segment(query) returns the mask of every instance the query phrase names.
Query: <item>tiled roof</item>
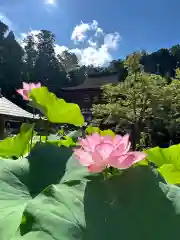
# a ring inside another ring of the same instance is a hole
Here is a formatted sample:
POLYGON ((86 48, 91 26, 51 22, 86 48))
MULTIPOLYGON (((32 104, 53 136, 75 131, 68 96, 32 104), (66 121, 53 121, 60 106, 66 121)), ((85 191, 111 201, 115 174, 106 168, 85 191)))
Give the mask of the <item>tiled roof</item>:
POLYGON ((84 83, 74 87, 63 88, 62 90, 69 90, 84 89, 88 89, 99 88, 103 85, 108 83, 117 84, 118 82, 118 78, 117 74, 114 74, 110 76, 97 77, 99 76, 95 77, 87 77, 87 78, 84 82, 84 83))
MULTIPOLYGON (((1 115, 5 115, 17 117, 28 118, 32 119, 33 118, 33 114, 30 113, 21 108, 4 97, 2 96, 0 96, 0 113, 1 115)), ((35 116, 35 118, 38 118, 38 116, 35 116)))

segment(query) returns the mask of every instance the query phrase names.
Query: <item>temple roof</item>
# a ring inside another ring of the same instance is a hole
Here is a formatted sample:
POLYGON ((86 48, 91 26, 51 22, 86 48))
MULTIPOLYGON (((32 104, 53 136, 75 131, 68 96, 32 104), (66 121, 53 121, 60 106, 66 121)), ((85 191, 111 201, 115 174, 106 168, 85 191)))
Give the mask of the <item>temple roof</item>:
MULTIPOLYGON (((32 119, 33 117, 33 114, 30 113, 21 108, 4 97, 2 96, 0 96, 0 114, 2 115, 6 115, 16 117, 27 118, 32 119)), ((37 115, 33 118, 39 118, 37 115)))
POLYGON ((84 81, 85 82, 79 85, 74 87, 62 88, 62 90, 70 90, 87 89, 91 89, 100 88, 102 85, 110 83, 115 84, 119 83, 118 82, 118 77, 117 73, 115 74, 113 74, 109 76, 97 76, 91 77, 93 76, 89 77, 91 76, 88 77, 87 75, 87 79, 84 81))

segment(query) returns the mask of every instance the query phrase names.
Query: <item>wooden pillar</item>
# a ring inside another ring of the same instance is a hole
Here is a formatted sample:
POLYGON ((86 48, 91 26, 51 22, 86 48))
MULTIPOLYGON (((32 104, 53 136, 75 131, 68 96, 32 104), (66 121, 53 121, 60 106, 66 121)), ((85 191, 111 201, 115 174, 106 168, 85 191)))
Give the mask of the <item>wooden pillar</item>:
POLYGON ((5 116, 4 115, 0 115, 0 140, 4 139, 5 135, 5 116))

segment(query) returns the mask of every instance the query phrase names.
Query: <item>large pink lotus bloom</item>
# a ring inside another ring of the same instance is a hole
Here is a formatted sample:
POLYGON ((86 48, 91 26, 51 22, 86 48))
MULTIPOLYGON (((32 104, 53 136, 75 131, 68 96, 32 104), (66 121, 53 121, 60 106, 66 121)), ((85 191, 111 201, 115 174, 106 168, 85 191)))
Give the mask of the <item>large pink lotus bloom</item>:
POLYGON ((39 88, 41 87, 41 83, 36 83, 38 84, 32 83, 27 83, 23 82, 23 88, 21 89, 16 90, 21 96, 22 94, 23 99, 25 100, 29 100, 29 97, 28 96, 31 90, 35 88, 39 88))
POLYGON ((114 137, 110 136, 102 136, 97 133, 93 133, 93 134, 88 136, 84 139, 79 139, 80 148, 76 148, 74 151, 76 157, 83 166, 87 166, 90 172, 100 172, 106 168, 111 166, 112 167, 120 169, 126 169, 130 167, 135 163, 142 160, 146 157, 146 154, 142 152, 130 151, 130 147, 131 145, 129 139, 129 135, 125 135, 121 137, 119 134, 114 137))

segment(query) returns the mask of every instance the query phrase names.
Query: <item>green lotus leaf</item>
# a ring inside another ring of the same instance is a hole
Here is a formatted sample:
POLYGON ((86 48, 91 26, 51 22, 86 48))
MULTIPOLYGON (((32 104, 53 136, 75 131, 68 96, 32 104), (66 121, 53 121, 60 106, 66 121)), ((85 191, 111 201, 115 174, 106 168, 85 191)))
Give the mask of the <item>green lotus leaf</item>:
POLYGON ((23 213, 29 202, 34 198, 49 185, 59 183, 63 177, 66 171, 68 159, 71 157, 72 153, 71 149, 63 147, 57 147, 51 144, 39 144, 34 147, 29 156, 28 159, 19 159, 15 161, 8 159, 1 159, 0 162, 0 227, 0 240, 11 240, 18 232, 19 227, 21 223, 26 224, 25 218, 23 213))
POLYGON ((100 131, 100 128, 91 126, 88 126, 85 131, 87 135, 88 134, 89 135, 93 133, 100 133, 101 129, 100 131))
POLYGON ((145 151, 147 154, 148 155, 147 158, 148 161, 153 163, 158 167, 160 167, 165 164, 172 164, 179 169, 180 169, 180 144, 176 144, 178 145, 173 145, 168 148, 161 148, 157 147, 150 149, 149 149, 145 151))
POLYGON ((166 240, 173 239, 178 239, 180 217, 175 212, 172 202, 168 200, 162 190, 160 189, 156 178, 148 168, 141 168, 137 168, 131 169, 120 176, 112 177, 111 179, 104 181, 98 176, 92 176, 90 181, 82 181, 76 184, 71 182, 55 184, 48 187, 29 203, 24 212, 26 219, 26 223, 21 225, 19 233, 13 240, 30 240, 34 239, 39 240, 68 240, 87 239, 85 240, 99 239, 108 240, 112 238, 112 234, 127 240, 138 239, 157 240, 162 239, 166 240))
POLYGON ((158 168, 158 172, 162 175, 168 184, 180 184, 180 170, 176 168, 173 164, 166 164, 162 165, 162 166, 158 168))
POLYGON ((29 96, 32 100, 35 107, 39 109, 47 118, 50 122, 55 123, 65 123, 72 124, 76 126, 82 126, 84 123, 84 118, 82 114, 78 105, 73 103, 68 103, 64 100, 56 97, 56 95, 48 91, 49 90, 45 87, 40 87, 42 88, 37 88, 32 90, 29 95, 29 96))
POLYGON ((0 142, 0 156, 9 158, 12 157, 18 157, 23 156, 23 155, 27 149, 29 149, 30 145, 29 147, 30 139, 32 138, 33 130, 35 124, 29 124, 23 123, 20 130, 20 133, 13 137, 8 137, 4 139, 4 140, 0 142))

